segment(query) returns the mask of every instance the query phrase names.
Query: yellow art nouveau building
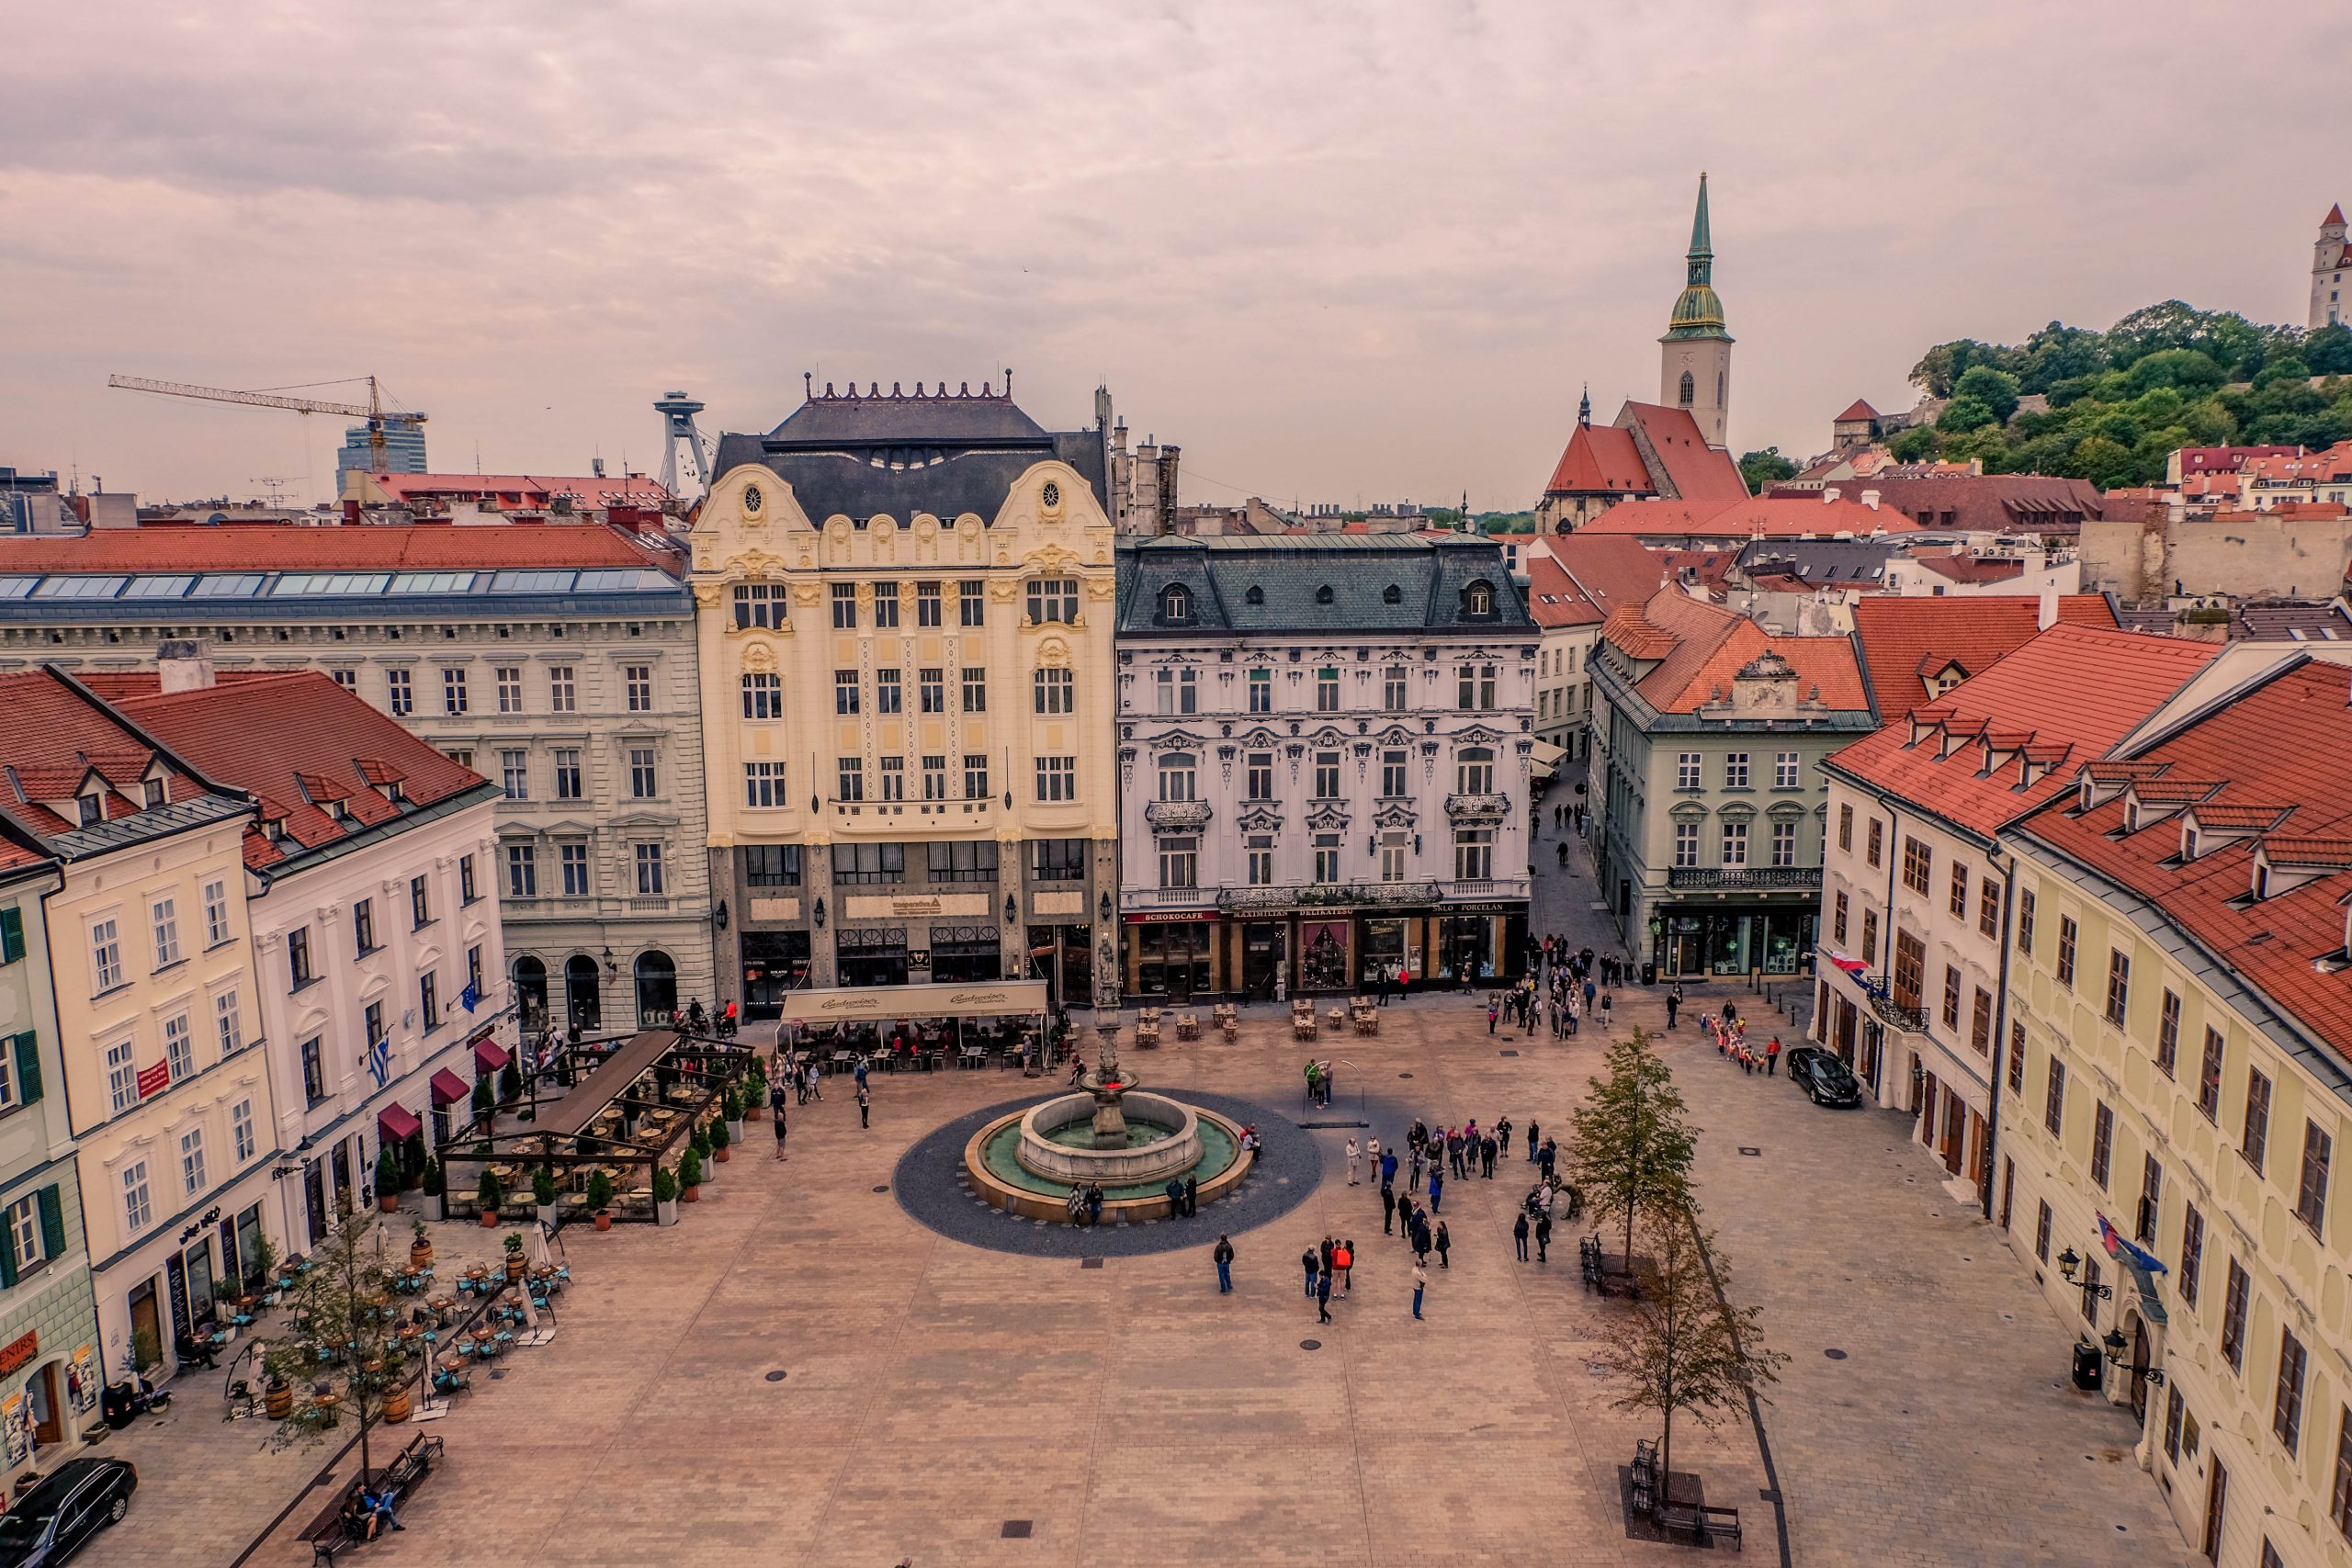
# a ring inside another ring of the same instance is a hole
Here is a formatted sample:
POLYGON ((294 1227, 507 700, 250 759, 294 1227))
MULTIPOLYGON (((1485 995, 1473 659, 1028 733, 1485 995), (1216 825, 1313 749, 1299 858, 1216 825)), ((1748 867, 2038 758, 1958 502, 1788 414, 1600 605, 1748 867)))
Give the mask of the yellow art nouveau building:
POLYGON ((1103 502, 1104 433, 1047 433, 997 389, 927 392, 817 391, 772 433, 725 435, 691 542, 697 614, 719 993, 752 1017, 775 1016, 788 990, 1033 978, 1046 981, 1052 1004, 1090 1006, 1098 980, 1114 983, 1117 774, 1113 751, 1114 530, 1103 502))

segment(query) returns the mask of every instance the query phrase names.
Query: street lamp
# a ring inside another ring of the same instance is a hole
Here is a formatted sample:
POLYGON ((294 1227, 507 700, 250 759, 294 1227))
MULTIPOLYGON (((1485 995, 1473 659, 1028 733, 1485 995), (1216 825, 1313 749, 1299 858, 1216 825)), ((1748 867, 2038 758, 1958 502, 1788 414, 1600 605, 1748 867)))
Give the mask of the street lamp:
POLYGON ((820 895, 813 901, 812 917, 816 928, 821 931, 826 923, 826 908, 824 899, 820 895))
POLYGON ((2057 1262, 2062 1277, 2070 1283, 2075 1284, 2085 1296, 2086 1308, 2089 1300, 2110 1300, 2113 1294, 2111 1287, 2087 1279, 2077 1282, 2076 1272, 2084 1260, 2069 1247, 2060 1253, 2057 1262))
MULTIPOLYGON (((2109 1364, 2120 1369, 2126 1366, 2125 1354, 2127 1343, 2120 1329, 2116 1328, 2109 1331, 2099 1341, 2109 1364)), ((2165 1380, 2162 1370, 2154 1367, 2133 1368, 2134 1375, 2154 1386, 2164 1386, 2165 1380)))
POLYGON ((1007 893, 1004 904, 1004 919, 1007 927, 1011 928, 1017 922, 1019 910, 1017 900, 1014 895, 1007 893))

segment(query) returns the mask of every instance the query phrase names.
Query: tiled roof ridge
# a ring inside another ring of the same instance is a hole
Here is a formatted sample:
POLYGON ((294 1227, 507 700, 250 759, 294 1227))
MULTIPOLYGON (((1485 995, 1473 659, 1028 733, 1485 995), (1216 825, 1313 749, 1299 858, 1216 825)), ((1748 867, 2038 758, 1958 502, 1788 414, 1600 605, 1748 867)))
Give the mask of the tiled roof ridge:
POLYGON ((2257 841, 2265 856, 2275 863, 2325 866, 2339 870, 2352 870, 2352 834, 2281 834, 2273 832, 2262 835, 2257 841))

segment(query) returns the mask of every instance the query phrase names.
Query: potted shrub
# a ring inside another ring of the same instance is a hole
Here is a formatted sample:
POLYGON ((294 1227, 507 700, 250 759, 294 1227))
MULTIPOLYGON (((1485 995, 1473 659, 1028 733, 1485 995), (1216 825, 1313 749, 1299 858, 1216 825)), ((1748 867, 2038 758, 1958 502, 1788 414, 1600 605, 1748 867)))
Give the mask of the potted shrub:
POLYGON ((414 1223, 409 1256, 411 1269, 421 1269, 431 1265, 434 1255, 434 1248, 424 1223, 420 1219, 414 1223))
POLYGON ((506 1280, 511 1284, 520 1280, 526 1267, 524 1234, 518 1230, 508 1234, 504 1239, 505 1255, 503 1261, 506 1280))
POLYGON ((487 1076, 477 1077, 470 1102, 473 1116, 486 1127, 492 1125, 496 1109, 496 1095, 491 1080, 487 1076))
POLYGON ((723 1116, 730 1144, 741 1145, 743 1141, 743 1126, 746 1117, 746 1105, 743 1092, 739 1089, 730 1089, 725 1097, 723 1108, 723 1116))
POLYGON ((425 1149, 422 1134, 418 1132, 404 1139, 401 1147, 401 1188, 404 1191, 418 1186, 429 1157, 425 1149))
POLYGON ((436 1157, 427 1156, 423 1169, 422 1183, 424 1194, 436 1201, 436 1216, 444 1219, 447 1218, 447 1203, 443 1201, 446 1192, 445 1171, 436 1157))
POLYGON ((521 1099, 523 1091, 523 1080, 517 1062, 511 1056, 499 1074, 499 1098, 502 1102, 511 1104, 521 1099))
POLYGON ((551 1232, 557 1228, 559 1190, 557 1180, 551 1168, 543 1165, 532 1174, 533 1189, 540 1224, 551 1232))
POLYGON ((498 1223, 499 1210, 505 1198, 497 1176, 486 1166, 481 1172, 478 1186, 477 1196, 480 1222, 484 1228, 494 1228, 498 1223))
POLYGON ((276 1297, 280 1255, 266 1231, 257 1235, 253 1258, 244 1280, 247 1294, 260 1299, 262 1305, 271 1304, 276 1297))
POLYGON ((613 1187, 609 1177, 601 1168, 593 1172, 589 1179, 586 1190, 588 1205, 592 1212, 594 1227, 599 1232, 609 1231, 613 1223, 610 1209, 613 1197, 613 1187))
POLYGON ((657 1224, 661 1225, 674 1225, 678 1221, 679 1187, 676 1177, 668 1167, 657 1167, 653 1176, 651 1188, 656 1210, 657 1224))
POLYGON ((700 1152, 691 1145, 682 1156, 678 1169, 679 1200, 685 1202, 698 1201, 698 1190, 702 1176, 700 1152))
POLYGON ((713 1121, 709 1128, 708 1136, 712 1147, 714 1163, 726 1163, 730 1157, 730 1145, 737 1134, 730 1133, 729 1122, 723 1117, 713 1121))
POLYGON ((380 1212, 387 1213, 399 1212, 401 1177, 399 1156, 395 1145, 387 1144, 380 1146, 375 1171, 375 1190, 380 1212))
MULTIPOLYGON (((708 1125, 696 1125, 690 1140, 689 1150, 698 1156, 697 1164, 705 1179, 714 1179, 714 1148, 708 1125)), ((682 1174, 682 1185, 693 1185, 685 1180, 682 1174)))
POLYGON ((754 1056, 744 1077, 742 1089, 743 1120, 757 1122, 763 1119, 767 1095, 767 1086, 763 1068, 758 1057, 754 1056))

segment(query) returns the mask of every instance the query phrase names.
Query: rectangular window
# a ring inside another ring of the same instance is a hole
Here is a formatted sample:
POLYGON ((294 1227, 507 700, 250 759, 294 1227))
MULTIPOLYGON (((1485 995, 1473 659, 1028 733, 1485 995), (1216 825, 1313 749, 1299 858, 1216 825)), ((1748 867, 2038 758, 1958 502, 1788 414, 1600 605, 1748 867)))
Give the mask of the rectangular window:
POLYGON ((1197 798, 1197 771, 1193 756, 1189 753, 1170 753, 1161 758, 1158 771, 1159 799, 1170 802, 1189 802, 1197 798))
POLYGON ((576 711, 576 681, 573 667, 570 665, 551 666, 548 671, 549 682, 549 711, 557 713, 567 713, 576 711))
POLYGON ((464 715, 469 710, 467 671, 462 667, 444 667, 441 671, 446 714, 451 716, 464 715))
POLYGON ((1989 875, 1980 881, 1978 894, 1978 928, 1980 935, 1988 940, 1997 940, 1999 917, 1998 885, 1989 875))
POLYGON ((1791 750, 1777 752, 1775 763, 1774 788, 1779 789, 1794 789, 1800 787, 1801 778, 1800 753, 1791 750))
POLYGON ((2271 1090, 2271 1080, 2259 1071, 2248 1069, 2246 1100, 2241 1147, 2241 1155, 2258 1174, 2264 1170, 2271 1090))
POLYGON ((2161 1163, 2152 1152, 2143 1155, 2142 1188, 2135 1210, 2134 1240, 2144 1247, 2154 1247, 2160 1221, 2163 1170, 2161 1163))
POLYGON ((789 805, 786 788, 785 763, 773 761, 756 761, 744 763, 746 795, 745 805, 752 808, 781 808, 789 805))
POLYGON ((900 624, 899 614, 899 588, 897 582, 878 581, 873 585, 873 623, 876 629, 897 629, 900 624))
POLYGON ((2185 1202, 2178 1274, 2177 1284, 2183 1303, 2193 1309, 2197 1305, 2201 1274, 2201 1259, 2204 1227, 2201 1213, 2194 1202, 2185 1202))
POLYGON ((1340 753, 1333 751, 1318 751, 1314 754, 1313 770, 1313 797, 1319 800, 1339 798, 1340 790, 1340 753))
POLYGON ((854 716, 861 713, 861 684, 858 672, 854 670, 835 670, 833 680, 835 690, 836 712, 838 716, 854 716))
POLYGON ((1972 1045, 1981 1056, 1989 1056, 1993 1019, 1993 999, 1989 992, 1981 986, 1973 991, 1970 1034, 1972 1045))
POLYGON ((2209 1026, 2205 1031, 2197 1101, 2198 1107, 2210 1122, 2217 1122, 2223 1066, 2224 1038, 2219 1031, 2209 1026))
POLYGON ((1878 955, 1878 916, 1875 909, 1866 908, 1862 915, 1861 927, 1860 955, 1866 964, 1876 964, 1878 955))
POLYGON ((2096 1258, 2087 1258, 2082 1265, 2081 1279, 2083 1290, 2079 1307, 2086 1321, 2096 1325, 2098 1300, 2109 1293, 2101 1289, 2103 1268, 2096 1258))
POLYGON ((507 873, 507 897, 514 898, 533 898, 537 897, 535 851, 532 845, 526 843, 510 843, 505 847, 507 873))
MULTIPOLYGON (((1403 750, 1386 750, 1382 754, 1381 795, 1385 798, 1402 798, 1409 793, 1408 778, 1408 752, 1403 750)), ((1271 773, 1271 754, 1265 754, 1267 758, 1271 773)))
MULTIPOLYGON (((1037 715, 1066 716, 1075 712, 1074 672, 1066 669, 1041 668, 1033 674, 1033 708, 1037 715)), ((1193 698, 1193 671, 1186 671, 1182 689, 1183 699, 1189 704, 1193 698)), ((1163 703, 1170 694, 1163 689, 1163 703)), ((1171 672, 1163 671, 1159 672, 1163 678, 1171 672)), ((1172 711, 1163 705, 1162 713, 1172 711)), ((1189 705, 1182 711, 1193 712, 1189 705)))
POLYGON ((587 847, 584 842, 575 840, 559 844, 559 859, 562 896, 569 897, 583 897, 589 896, 591 880, 587 847))
POLYGON ((900 882, 904 875, 904 845, 897 843, 837 843, 831 847, 833 879, 837 885, 867 886, 900 882))
POLYGON ((126 1230, 134 1235, 153 1223, 153 1215, 147 1162, 142 1158, 124 1167, 120 1176, 126 1230))
POLYGON ((1678 753, 1677 771, 1677 789, 1693 791, 1702 788, 1702 753, 1686 751, 1678 753))
POLYGON ((2007 1082, 2010 1092, 2021 1094, 2024 1087, 2026 1057, 2026 1039, 2024 1026, 2020 1023, 2012 1022, 2008 1043, 2007 1082))
POLYGON ((427 1033, 437 1028, 442 1021, 438 1005, 437 975, 426 973, 419 976, 419 1010, 421 1029, 427 1033))
POLYGON ((2307 1121, 2300 1175, 2296 1213, 2315 1234, 2323 1235, 2332 1154, 2332 1137, 2315 1122, 2307 1121))
POLYGON ((1383 700, 1384 710, 1391 713, 1403 711, 1409 705, 1408 674, 1406 667, 1391 666, 1384 670, 1383 700))
POLYGON ((154 968, 160 970, 180 961, 180 951, 176 925, 175 900, 169 896, 151 902, 151 926, 154 953, 154 968))
POLYGON ((1962 977, 1957 968, 1949 964, 1945 966, 1940 1011, 1940 1016, 1945 1029, 1956 1033, 1959 1028, 1962 998, 1962 977))
POLYGON ((1336 668, 1324 667, 1317 670, 1316 679, 1316 712, 1333 713, 1339 711, 1340 695, 1340 672, 1336 668))
POLYGON ((290 930, 287 935, 289 990, 298 990, 312 982, 316 977, 312 963, 309 931, 306 927, 290 930))
POLYGON ((199 1127, 190 1129, 182 1134, 178 1141, 179 1155, 185 1191, 189 1196, 195 1196, 204 1191, 207 1186, 203 1130, 199 1127))
POLYGON ((524 711, 524 702, 521 667, 512 665, 502 665, 494 667, 494 682, 497 711, 502 714, 517 714, 524 711))
POLYGON ((902 713, 902 671, 896 668, 883 668, 876 671, 877 702, 875 708, 877 714, 891 715, 902 713))
POLYGON ((937 581, 923 581, 916 584, 917 624, 919 628, 937 628, 943 625, 943 611, 942 584, 937 581))
POLYGON ((421 874, 412 878, 408 884, 412 908, 413 929, 421 929, 432 922, 428 877, 421 874))
POLYGON ((2055 976, 2058 983, 2071 988, 2075 982, 2076 945, 2078 928, 2074 918, 2062 916, 2059 925, 2059 938, 2055 976))
POLYGON ((202 889, 202 899, 207 948, 216 947, 230 941, 233 934, 225 882, 216 880, 205 883, 202 889))
POLYGON ((1075 778, 1075 758, 1070 756, 1041 756, 1035 760, 1035 785, 1037 801, 1050 803, 1073 801, 1076 797, 1075 778))
MULTIPOLYGON (((1849 927, 1849 897, 1846 892, 1840 891, 1835 894, 1833 899, 1833 941, 1841 947, 1847 942, 1849 927)), ((1695 827, 1693 832, 1695 852, 1695 827)))
POLYGON ((1269 835, 1250 835, 1246 841, 1246 871, 1248 885, 1254 886, 1272 886, 1273 880, 1273 863, 1272 837, 1269 835))
POLYGON ((856 590, 854 583, 836 582, 830 587, 830 597, 831 626, 836 629, 855 629, 857 625, 856 590))
POLYGON ((471 853, 459 856, 458 866, 461 906, 469 905, 477 901, 480 896, 475 873, 475 858, 471 853))
POLYGON ((518 748, 500 750, 503 785, 505 798, 512 800, 528 800, 527 752, 518 748))
POLYGON ((960 580, 958 585, 959 611, 959 624, 965 627, 978 627, 983 626, 986 588, 984 580, 960 580))
POLYGON ((1917 838, 1906 836, 1904 841, 1902 881, 1905 886, 1914 892, 1924 896, 1928 892, 1932 863, 1932 851, 1927 843, 1917 838))
POLYGON ((1158 851, 1159 886, 1164 889, 1192 889, 1197 886, 1198 838, 1192 836, 1169 835, 1159 839, 1158 851))
POLYGON ((985 667, 963 667, 961 672, 961 707, 966 714, 978 714, 987 711, 987 691, 985 667))
POLYGON ((879 760, 880 799, 887 802, 903 801, 905 783, 904 757, 888 756, 879 760))
POLYGON ((232 1124, 234 1156, 240 1165, 252 1159, 257 1149, 254 1114, 252 1100, 238 1100, 232 1108, 232 1124))
POLYGON ((2053 1054, 2049 1063, 2043 1121, 2047 1132, 2054 1137, 2062 1134, 2065 1082, 2065 1068, 2063 1060, 2053 1054))
POLYGON ((90 930, 94 996, 109 991, 126 982, 117 921, 111 918, 92 923, 90 930))
POLYGON ((1487 829, 1457 829, 1455 837, 1456 858, 1455 875, 1459 880, 1480 881, 1490 879, 1494 873, 1494 830, 1487 829))
POLYGON ((2274 1398, 2273 1432, 2290 1456, 2298 1451, 2308 1352, 2301 1340, 2293 1332, 2282 1328, 2274 1398))
POLYGON ((1031 840, 1031 863, 1033 879, 1044 881, 1064 881, 1081 880, 1086 876, 1091 856, 1090 841, 1084 839, 1052 839, 1031 840))
POLYGON ((2162 991, 2154 1063, 2168 1079, 2176 1076, 2181 1003, 2179 996, 2168 988, 2162 991))
POLYGON ((1265 750, 1248 753, 1245 768, 1245 798, 1253 801, 1272 801, 1274 797, 1274 766, 1273 754, 1265 750))
POLYGON ((1948 907, 1950 914, 1956 919, 1962 919, 1966 918, 1970 883, 1969 874, 1963 866, 1956 864, 1951 868, 1948 907))
POLYGON ((774 672, 754 672, 742 675, 739 682, 742 717, 747 720, 763 721, 782 718, 781 678, 774 672))
POLYGON ((414 706, 413 690, 411 671, 404 669, 391 669, 387 671, 388 711, 393 716, 408 716, 413 715, 414 706))
POLYGON ((363 1010, 363 1026, 362 1043, 368 1045, 387 1039, 389 1034, 385 1019, 385 1003, 379 1001, 368 1004, 363 1010))
POLYGON ((2052 1227, 2052 1213, 2047 1201, 2039 1201, 2036 1240, 2036 1256, 2041 1262, 2047 1264, 2050 1257, 2050 1243, 2052 1227))
POLYGON ((1771 866, 1783 868, 1794 867, 1797 863, 1797 825, 1793 822, 1774 822, 1771 827, 1771 866))
POLYGON ((112 1111, 119 1112, 129 1110, 139 1102, 134 1045, 130 1040, 124 1040, 107 1047, 105 1057, 112 1111))
POLYGON ((745 883, 752 887, 798 886, 802 881, 802 845, 749 845, 744 847, 745 883))
POLYGON ((944 672, 943 668, 924 668, 920 670, 918 682, 920 712, 925 715, 940 715, 945 712, 944 693, 944 672))
POLYGON ((1408 848, 1404 832, 1393 830, 1383 835, 1379 849, 1381 880, 1385 883, 1400 883, 1406 880, 1408 848))
POLYGON ((2227 1269, 2220 1349, 2233 1370, 2243 1371, 2250 1278, 2233 1257, 2227 1269))
POLYGON ((558 748, 553 754, 555 794, 558 800, 577 800, 583 797, 582 784, 582 752, 578 748, 558 748))
POLYGON ((2130 959, 2122 951, 2111 949, 2107 987, 2105 1016, 2109 1022, 2120 1028, 2123 1027, 2128 1008, 2130 967, 2130 959))
POLYGON ((164 1021, 162 1027, 162 1038, 172 1081, 177 1082, 194 1076, 196 1066, 193 1051, 191 1021, 187 1014, 179 1013, 164 1021))
POLYGON ((1868 825, 1866 856, 1867 864, 1875 869, 1882 863, 1883 842, 1883 825, 1874 818, 1868 825))
POLYGON ((216 1030, 220 1055, 224 1058, 242 1049, 244 1043, 242 1031, 242 1009, 239 990, 232 988, 214 998, 216 1030))
POLYGON ((2095 1182, 2104 1190, 2109 1187, 2113 1136, 2113 1112, 2109 1104, 2100 1100, 2095 1106, 2090 1161, 2090 1173, 2095 1182))
POLYGON ((1747 858, 1748 825, 1744 821, 1724 822, 1721 831, 1721 864, 1727 869, 1747 865, 1747 858))
POLYGON ((1340 835, 1334 833, 1319 833, 1313 837, 1313 880, 1319 885, 1335 885, 1341 879, 1341 854, 1340 835))
POLYGON ((847 803, 861 802, 865 799, 865 784, 862 757, 842 757, 837 760, 837 800, 847 803))
POLYGON ((2018 951, 2030 955, 2033 945, 2036 900, 2033 891, 2020 889, 2018 902, 2018 918, 2016 940, 2018 951))
POLYGON ((330 671, 332 677, 340 687, 347 692, 356 692, 357 682, 357 671, 348 667, 338 667, 330 671))
POLYGON ((641 897, 662 897, 667 893, 662 845, 655 843, 639 843, 634 846, 637 892, 641 897))
POLYGON ((1841 804, 1838 815, 1838 847, 1841 852, 1850 852, 1852 848, 1853 808, 1850 804, 1841 804))
POLYGON ((1724 787, 1728 789, 1747 789, 1749 784, 1749 760, 1747 752, 1730 752, 1724 756, 1724 787))
POLYGON ((655 799, 659 794, 656 751, 650 748, 631 748, 628 752, 632 799, 655 799))
POLYGON ((990 794, 988 759, 984 753, 965 753, 963 757, 964 786, 964 797, 968 800, 983 800, 990 794))
POLYGON ((1674 852, 1673 865, 1677 867, 1697 867, 1700 863, 1700 825, 1693 822, 1677 822, 1674 826, 1674 852))
POLYGON ((1025 586, 1025 604, 1028 621, 1033 625, 1067 624, 1075 621, 1078 611, 1078 581, 1070 578, 1047 578, 1030 581, 1025 586))
POLYGON ((2329 1516, 2342 1536, 2352 1540, 2352 1406, 2340 1409, 2338 1438, 2329 1516))

